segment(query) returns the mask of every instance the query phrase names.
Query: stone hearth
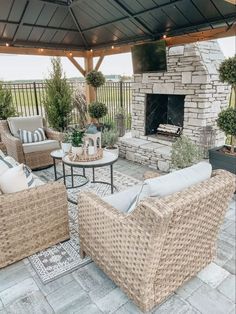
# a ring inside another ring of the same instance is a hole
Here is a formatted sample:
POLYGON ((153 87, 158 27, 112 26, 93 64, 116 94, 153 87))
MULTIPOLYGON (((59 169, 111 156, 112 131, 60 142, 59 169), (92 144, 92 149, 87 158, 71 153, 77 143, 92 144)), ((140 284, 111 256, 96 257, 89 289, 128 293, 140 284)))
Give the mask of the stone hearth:
POLYGON ((230 88, 225 84, 220 82, 217 69, 219 65, 224 58, 217 41, 209 41, 167 48, 167 72, 136 74, 134 76, 133 88, 132 115, 132 125, 131 136, 121 139, 119 144, 121 157, 165 171, 169 171, 170 161, 170 152, 173 139, 165 138, 155 135, 146 135, 146 103, 147 95, 153 94, 164 95, 184 95, 184 109, 183 134, 191 138, 197 144, 199 144, 200 136, 200 128, 207 126, 211 126, 216 130, 215 145, 219 145, 223 144, 225 139, 224 134, 216 127, 216 120, 219 112, 228 105, 228 100, 230 92, 230 88))

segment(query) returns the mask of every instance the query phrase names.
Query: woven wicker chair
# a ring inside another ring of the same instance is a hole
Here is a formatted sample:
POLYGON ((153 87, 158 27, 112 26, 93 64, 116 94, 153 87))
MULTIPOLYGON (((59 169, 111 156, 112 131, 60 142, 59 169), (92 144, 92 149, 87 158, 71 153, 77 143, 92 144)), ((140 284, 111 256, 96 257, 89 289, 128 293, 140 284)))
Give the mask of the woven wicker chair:
POLYGON ((79 229, 81 253, 82 258, 87 253, 107 275, 114 280, 142 310, 147 311, 163 301, 180 286, 192 277, 213 260, 216 254, 216 244, 217 234, 230 200, 235 189, 235 176, 225 171, 217 170, 209 180, 164 198, 147 198, 141 202, 131 214, 125 214, 115 209, 93 193, 84 192, 79 195, 79 229))
MULTIPOLYGON (((0 132, 2 141, 6 147, 7 153, 14 158, 20 163, 27 164, 31 169, 35 169, 44 167, 54 164, 50 154, 53 149, 38 151, 27 153, 24 152, 22 144, 19 138, 13 136, 11 133, 6 120, 0 120, 0 132)), ((48 139, 60 141, 62 138, 62 133, 54 131, 48 128, 44 128, 46 136, 48 139)))
POLYGON ((68 207, 66 190, 64 184, 57 182, 49 183, 33 188, 12 194, 0 194, 0 268, 8 265, 62 241, 69 239, 68 207))

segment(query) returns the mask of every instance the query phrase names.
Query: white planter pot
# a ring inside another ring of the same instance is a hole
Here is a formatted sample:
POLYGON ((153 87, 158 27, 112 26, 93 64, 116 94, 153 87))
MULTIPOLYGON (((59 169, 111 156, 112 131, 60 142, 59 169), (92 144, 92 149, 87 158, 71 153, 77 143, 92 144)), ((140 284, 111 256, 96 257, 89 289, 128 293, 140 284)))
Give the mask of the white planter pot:
POLYGON ((71 143, 63 143, 62 141, 61 146, 61 147, 64 153, 66 153, 66 154, 70 152, 72 146, 71 143))
POLYGON ((76 147, 72 146, 72 153, 75 155, 79 155, 77 156, 82 155, 83 151, 83 148, 81 147, 76 147))
POLYGON ((104 150, 113 154, 118 157, 119 155, 119 147, 118 146, 114 146, 114 148, 112 149, 105 147, 104 150))

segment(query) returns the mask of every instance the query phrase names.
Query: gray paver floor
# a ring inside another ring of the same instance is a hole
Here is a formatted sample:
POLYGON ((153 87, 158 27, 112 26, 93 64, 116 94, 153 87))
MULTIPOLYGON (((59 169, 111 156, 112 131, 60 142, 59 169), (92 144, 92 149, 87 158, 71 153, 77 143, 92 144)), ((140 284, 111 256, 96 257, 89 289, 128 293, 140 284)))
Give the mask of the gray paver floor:
MULTIPOLYGON (((0 270, 0 314, 11 313, 20 314, 61 313, 68 314, 72 313, 89 314, 111 313, 120 314, 133 314, 141 312, 125 294, 93 263, 73 272, 45 285, 41 283, 27 259, 25 259, 0 270)), ((218 238, 217 258, 194 278, 180 288, 162 304, 155 308, 151 313, 160 314, 183 314, 187 313, 192 314, 231 314, 235 313, 235 200, 232 200, 228 210, 218 238)), ((124 160, 120 160, 115 164, 115 169, 141 180, 145 171, 151 169, 124 160)))

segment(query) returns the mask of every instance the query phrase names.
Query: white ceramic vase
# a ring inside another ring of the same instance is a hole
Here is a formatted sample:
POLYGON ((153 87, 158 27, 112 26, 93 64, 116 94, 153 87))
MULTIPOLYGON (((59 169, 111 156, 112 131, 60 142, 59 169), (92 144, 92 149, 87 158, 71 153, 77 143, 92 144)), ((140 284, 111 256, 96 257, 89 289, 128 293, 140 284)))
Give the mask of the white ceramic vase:
POLYGON ((61 146, 61 147, 64 153, 67 154, 70 152, 72 146, 71 143, 63 143, 62 141, 61 146))
POLYGON ((105 147, 104 150, 113 154, 118 157, 119 155, 119 148, 116 144, 113 149, 105 147))

